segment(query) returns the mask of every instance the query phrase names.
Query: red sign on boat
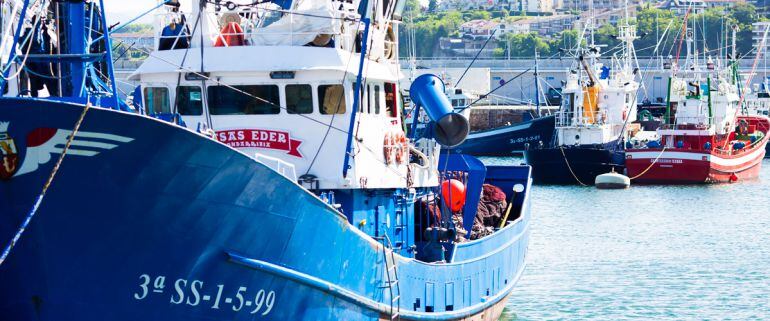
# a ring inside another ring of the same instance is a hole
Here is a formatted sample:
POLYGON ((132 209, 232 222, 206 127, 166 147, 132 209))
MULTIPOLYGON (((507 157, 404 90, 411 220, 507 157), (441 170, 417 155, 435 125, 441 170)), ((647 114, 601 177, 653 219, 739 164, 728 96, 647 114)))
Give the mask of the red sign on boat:
POLYGON ((302 142, 298 140, 291 139, 290 133, 286 132, 258 129, 236 129, 232 130, 216 131, 217 140, 234 148, 260 148, 286 151, 289 155, 301 158, 303 157, 298 149, 302 142))

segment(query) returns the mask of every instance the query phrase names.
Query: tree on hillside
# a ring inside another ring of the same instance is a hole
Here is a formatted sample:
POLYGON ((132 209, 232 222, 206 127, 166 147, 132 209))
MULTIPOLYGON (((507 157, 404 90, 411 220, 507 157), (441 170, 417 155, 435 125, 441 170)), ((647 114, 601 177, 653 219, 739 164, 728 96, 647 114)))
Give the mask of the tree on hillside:
MULTIPOLYGON (((568 50, 577 48, 578 43, 579 39, 579 31, 570 29, 572 30, 566 30, 560 33, 559 37, 554 40, 551 44, 551 51, 555 53, 557 50, 562 49, 568 50)), ((581 43, 585 44, 585 39, 580 39, 581 43)))
POLYGON ((428 11, 430 12, 434 12, 436 11, 438 6, 437 4, 437 0, 430 0, 428 6, 428 11))
POLYGON ((551 55, 551 47, 547 41, 536 33, 533 32, 525 34, 507 34, 504 36, 500 46, 501 47, 507 49, 503 52, 503 56, 507 56, 510 49, 510 57, 533 57, 536 48, 540 55, 551 55))
POLYGON ((465 12, 462 17, 468 20, 487 20, 491 19, 491 13, 487 11, 477 10, 473 10, 475 11, 465 12))
POLYGON ((752 28, 753 23, 760 21, 759 16, 757 13, 755 6, 749 3, 737 3, 726 11, 732 18, 734 23, 739 29, 737 36, 737 49, 739 53, 743 55, 750 54, 753 48, 753 42, 752 38, 753 34, 752 28))
POLYGON ((595 41, 597 45, 602 45, 606 47, 602 49, 603 54, 613 50, 621 43, 617 38, 618 32, 617 26, 610 24, 605 24, 598 28, 595 32, 595 41))
POLYGON ((404 11, 402 15, 403 17, 416 18, 422 14, 422 8, 419 0, 406 0, 404 8, 404 11))
POLYGON ((634 42, 638 56, 667 55, 676 42, 681 29, 681 18, 675 16, 673 12, 669 10, 665 10, 652 7, 648 7, 639 11, 636 18, 637 34, 640 38, 634 42), (657 45, 659 47, 658 52, 654 52, 657 45))

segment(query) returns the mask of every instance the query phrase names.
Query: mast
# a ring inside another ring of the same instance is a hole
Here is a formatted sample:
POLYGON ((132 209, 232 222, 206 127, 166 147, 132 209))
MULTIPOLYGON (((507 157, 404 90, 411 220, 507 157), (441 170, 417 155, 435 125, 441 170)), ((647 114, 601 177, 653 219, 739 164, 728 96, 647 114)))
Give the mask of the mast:
POLYGON ((538 60, 538 53, 536 47, 535 50, 535 74, 534 72, 535 80, 535 85, 536 93, 535 100, 537 117, 539 118, 541 116, 540 107, 540 88, 538 66, 539 65, 538 60))

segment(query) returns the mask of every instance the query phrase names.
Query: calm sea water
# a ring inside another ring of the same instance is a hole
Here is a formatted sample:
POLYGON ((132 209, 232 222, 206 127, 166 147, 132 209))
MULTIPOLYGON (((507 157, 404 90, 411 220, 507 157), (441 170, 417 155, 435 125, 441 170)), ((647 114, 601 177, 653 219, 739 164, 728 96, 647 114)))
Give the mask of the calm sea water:
MULTIPOLYGON (((770 160, 765 160, 760 180, 724 185, 685 186, 634 186, 627 190, 598 190, 594 188, 549 186, 535 186, 533 190, 533 207, 532 234, 527 267, 505 310, 503 320, 621 320, 625 319, 668 320, 770 320, 770 160)), ((486 164, 519 163, 520 159, 486 158, 486 164)))

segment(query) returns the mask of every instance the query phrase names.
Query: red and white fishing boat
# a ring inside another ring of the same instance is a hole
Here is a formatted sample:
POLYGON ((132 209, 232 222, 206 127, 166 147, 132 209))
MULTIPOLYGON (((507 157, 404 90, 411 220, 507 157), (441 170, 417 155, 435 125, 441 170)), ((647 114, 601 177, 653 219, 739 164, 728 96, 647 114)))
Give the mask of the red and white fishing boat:
MULTIPOLYGON (((739 116, 741 101, 735 64, 721 68, 709 60, 707 71, 698 70, 697 54, 688 56, 687 66, 688 72, 684 77, 672 76, 669 80, 669 99, 665 123, 657 132, 661 140, 648 143, 646 147, 627 150, 626 157, 627 174, 634 182, 673 184, 734 182, 746 179, 756 178, 759 174, 767 143, 770 120, 764 116, 739 116)), ((688 38, 688 53, 693 38, 688 38)))

